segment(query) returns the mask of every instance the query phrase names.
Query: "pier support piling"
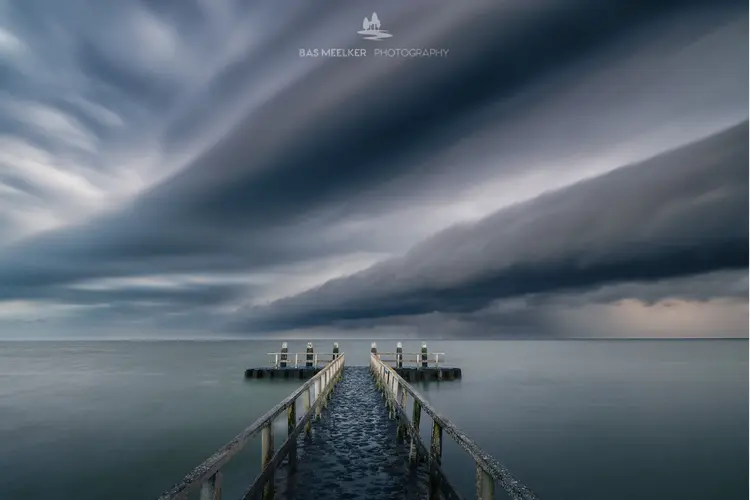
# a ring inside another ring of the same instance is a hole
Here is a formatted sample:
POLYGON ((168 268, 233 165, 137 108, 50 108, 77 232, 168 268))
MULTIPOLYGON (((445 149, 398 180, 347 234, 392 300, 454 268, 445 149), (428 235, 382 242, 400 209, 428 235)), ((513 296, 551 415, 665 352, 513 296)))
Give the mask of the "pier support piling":
POLYGON ((317 379, 314 384, 315 390, 315 420, 320 420, 321 416, 321 400, 320 402, 321 397, 322 387, 321 380, 317 379))
POLYGON ((415 463, 418 461, 417 441, 419 438, 419 434, 421 415, 421 403, 415 398, 413 406, 413 413, 412 422, 416 435, 411 435, 411 440, 409 456, 410 462, 415 463))
MULTIPOLYGON (((402 418, 399 418, 399 422, 397 430, 397 442, 403 442, 406 434, 407 430, 406 426, 402 418)), ((407 399, 408 394, 405 388, 402 388, 399 402, 400 406, 400 411, 405 413, 406 409, 406 405, 407 399)))
MULTIPOLYGON (((262 429, 262 470, 269 466, 270 461, 273 459, 274 453, 274 439, 272 423, 268 422, 262 429)), ((272 470, 263 489, 262 500, 273 500, 274 496, 274 475, 272 470)))
POLYGON ((430 472, 429 495, 430 500, 438 500, 440 497, 439 493, 440 487, 440 475, 436 466, 439 466, 441 462, 442 450, 442 428, 438 422, 434 420, 432 428, 430 455, 430 472))
MULTIPOLYGON (((310 408, 311 403, 310 388, 309 388, 303 392, 303 402, 305 414, 306 414, 310 408)), ((311 422, 312 421, 308 420, 305 425, 305 434, 310 437, 311 434, 311 422)))
MULTIPOLYGON (((296 412, 297 401, 293 400, 287 409, 287 434, 290 439, 294 434, 297 423, 296 412)), ((297 462, 297 448, 296 437, 291 442, 288 457, 288 465, 290 472, 294 472, 296 470, 297 462)))
POLYGON ((200 500, 221 500, 221 491, 222 473, 218 471, 205 482, 203 484, 200 491, 200 500))
POLYGON ((477 464, 476 469, 476 490, 477 494, 476 496, 477 500, 494 500, 494 478, 484 470, 481 465, 477 464))

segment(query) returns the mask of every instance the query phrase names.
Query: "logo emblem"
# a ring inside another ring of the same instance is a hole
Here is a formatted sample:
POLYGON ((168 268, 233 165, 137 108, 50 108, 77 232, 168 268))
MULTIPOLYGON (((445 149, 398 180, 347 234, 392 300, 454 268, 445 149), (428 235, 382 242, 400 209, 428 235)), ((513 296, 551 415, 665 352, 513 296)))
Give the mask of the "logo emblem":
POLYGON ((377 14, 373 12, 371 20, 365 17, 362 24, 363 30, 356 32, 363 36, 365 40, 380 41, 384 39, 394 36, 386 31, 388 30, 381 30, 381 24, 377 14))

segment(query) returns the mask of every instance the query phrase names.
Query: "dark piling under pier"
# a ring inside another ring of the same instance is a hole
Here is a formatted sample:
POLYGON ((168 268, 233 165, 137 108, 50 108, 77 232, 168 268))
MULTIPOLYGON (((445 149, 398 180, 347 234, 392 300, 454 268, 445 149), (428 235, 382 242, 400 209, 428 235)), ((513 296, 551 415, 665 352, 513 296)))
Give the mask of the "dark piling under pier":
POLYGON ((319 367, 277 367, 279 368, 270 367, 266 368, 253 368, 245 370, 245 378, 253 378, 258 379, 265 378, 274 379, 272 378, 285 379, 310 379, 322 369, 319 367))
POLYGON ((443 367, 397 367, 393 369, 407 382, 420 381, 447 380, 461 379, 461 368, 443 367))

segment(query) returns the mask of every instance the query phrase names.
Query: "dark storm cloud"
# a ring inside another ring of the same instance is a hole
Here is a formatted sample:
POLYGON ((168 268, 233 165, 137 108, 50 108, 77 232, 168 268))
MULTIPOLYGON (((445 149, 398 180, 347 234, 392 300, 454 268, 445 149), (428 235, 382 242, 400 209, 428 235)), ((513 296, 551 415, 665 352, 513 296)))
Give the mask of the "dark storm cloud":
POLYGON ((11 291, 0 286, 0 301, 4 298, 23 299, 51 299, 72 304, 87 305, 123 303, 153 302, 159 304, 167 304, 175 307, 196 306, 211 306, 235 300, 247 292, 248 287, 234 284, 183 284, 174 287, 140 286, 133 285, 111 288, 83 288, 72 286, 52 286, 39 290, 15 287, 11 291))
POLYGON ((368 68, 354 69, 349 61, 327 60, 291 87, 282 89, 273 99, 242 121, 231 134, 169 182, 157 187, 142 198, 143 210, 151 213, 163 210, 164 200, 176 202, 175 209, 194 220, 267 227, 292 218, 298 218, 325 203, 338 203, 375 184, 406 175, 439 144, 444 147, 466 135, 476 112, 541 79, 576 58, 582 58, 646 22, 654 23, 671 9, 685 8, 684 2, 642 5, 629 2, 577 2, 544 2, 532 6, 519 2, 499 2, 475 11, 467 6, 459 22, 419 42, 423 44, 439 43, 450 48, 454 55, 449 61, 423 60, 399 65, 382 60, 368 68))
MULTIPOLYGON (((382 60, 355 69, 349 61, 327 60, 252 112, 225 137, 177 175, 145 193, 127 209, 79 227, 56 231, 8 250, 9 255, 31 263, 4 269, 0 254, 0 275, 12 283, 21 268, 25 277, 43 285, 46 275, 59 275, 51 280, 73 279, 78 271, 82 278, 137 270, 152 272, 152 264, 179 270, 197 263, 186 256, 206 256, 208 263, 224 261, 227 267, 279 262, 309 253, 314 255, 329 251, 323 243, 306 243, 306 238, 274 234, 280 226, 303 222, 318 208, 350 203, 357 193, 408 175, 436 146, 461 139, 479 109, 513 94, 576 58, 581 58, 645 23, 653 23, 670 12, 686 8, 684 2, 665 2, 656 6, 629 2, 544 2, 531 6, 524 2, 454 5, 437 5, 420 19, 424 24, 448 9, 458 9, 457 21, 415 42, 438 43, 450 47, 456 56, 447 61, 411 61, 406 65, 382 60), (48 252, 58 256, 53 263, 39 263, 48 252), (170 263, 163 261, 168 255, 176 258, 170 263)), ((96 64, 93 74, 149 99, 162 93, 96 64)), ((408 27, 418 32, 419 21, 410 17, 408 27)), ((285 27, 292 33, 297 25, 285 27)))
MULTIPOLYGON (((25 73, 12 66, 9 95, 48 105, 76 119, 96 147, 115 137, 134 137, 136 164, 154 148, 166 158, 190 150, 183 168, 129 201, 91 219, 38 234, 0 249, 0 299, 37 299, 90 305, 94 294, 69 287, 96 278, 194 272, 250 272, 308 260, 377 250, 400 251, 400 247, 363 224, 355 231, 338 231, 339 225, 428 199, 449 200, 456 187, 481 184, 485 177, 536 166, 503 161, 502 152, 519 148, 569 156, 583 146, 605 148, 617 142, 621 128, 642 126, 636 119, 593 116, 609 106, 595 95, 586 107, 574 106, 579 119, 544 110, 546 90, 560 73, 582 71, 595 61, 627 61, 631 47, 648 47, 669 24, 669 43, 681 48, 746 13, 746 5, 737 1, 703 2, 550 1, 378 3, 378 13, 401 45, 450 47, 451 57, 441 60, 307 60, 297 57, 300 46, 347 46, 363 14, 374 7, 367 2, 175 2, 152 0, 116 5, 31 1, 11 3, 16 30, 34 51, 45 54, 51 72, 65 61, 75 67, 60 80, 81 82, 79 100, 60 95, 57 88, 23 80, 25 73), (482 131, 488 136, 490 166, 477 167, 474 152, 445 154, 447 149, 482 131), (231 44, 227 18, 252 35, 237 50, 238 57, 213 67, 214 53, 231 44), (579 137, 562 136, 545 125, 575 121, 579 137), (535 119, 517 126, 532 109, 535 119)), ((289 324, 323 324, 338 319, 476 310, 492 298, 566 287, 584 287, 629 276, 643 279, 721 268, 720 249, 735 236, 730 227, 716 246, 706 246, 712 257, 703 262, 687 249, 672 249, 672 259, 661 260, 619 234, 605 235, 622 244, 618 261, 609 241, 593 235, 585 256, 597 261, 579 273, 569 273, 579 255, 561 244, 546 259, 513 262, 499 268, 474 246, 475 272, 492 271, 488 278, 462 274, 464 262, 443 261, 419 245, 405 259, 413 271, 401 275, 401 260, 393 260, 351 279, 258 311, 258 324, 279 327, 275 311, 288 305, 296 311, 289 324), (419 269, 433 258, 440 273, 453 268, 458 282, 435 287, 419 269), (381 279, 393 281, 395 294, 360 297, 352 283, 377 291, 381 279), (333 292, 338 286, 353 294, 351 304, 333 292), (606 258, 591 253, 601 244, 606 258)), ((103 292, 100 298, 123 304, 174 292, 174 302, 187 308, 195 296, 211 304, 234 302, 241 290, 217 285, 209 290, 161 291, 140 288, 103 292)), ((669 123, 675 110, 696 104, 696 114, 711 106, 687 91, 683 102, 667 87, 644 122, 669 123)), ((0 119, 2 132, 24 138, 54 155, 61 147, 35 124, 10 116, 0 119)), ((539 201, 504 212, 479 224, 489 234, 538 216, 539 201)), ((0 173, 0 183, 35 198, 55 199, 48 189, 17 175, 0 173)), ((559 201, 572 221, 601 201, 587 190, 578 204, 559 201)), ((477 233, 458 228, 436 236, 433 244, 456 248, 458 239, 476 240, 477 233)), ((118 159, 92 154, 90 169, 116 169, 118 159)), ((676 218, 653 229, 655 239, 675 237, 676 218)), ((690 213, 716 218, 714 201, 690 213)), ((613 91, 625 104, 642 96, 613 91)), ((725 48, 733 60, 746 48, 725 48)), ((373 50, 366 40, 353 45, 373 50)), ((567 75, 570 89, 579 82, 567 75)), ((732 172, 706 182, 719 182, 732 172)))
POLYGON ((747 176, 748 122, 710 138, 660 156, 501 211, 478 222, 447 229, 415 247, 402 258, 390 260, 349 277, 337 279, 302 294, 243 312, 245 327, 265 329, 324 324, 338 320, 363 319, 442 312, 463 313, 482 309, 495 299, 539 293, 579 290, 624 281, 645 281, 747 267, 748 235, 748 181, 747 176))

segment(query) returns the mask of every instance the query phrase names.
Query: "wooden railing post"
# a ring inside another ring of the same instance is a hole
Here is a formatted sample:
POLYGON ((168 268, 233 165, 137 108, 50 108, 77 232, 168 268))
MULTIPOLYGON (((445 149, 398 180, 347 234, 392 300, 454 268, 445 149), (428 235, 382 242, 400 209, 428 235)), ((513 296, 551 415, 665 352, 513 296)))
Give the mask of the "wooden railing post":
POLYGON ((200 492, 200 500, 221 500, 221 489, 222 475, 220 471, 217 471, 213 476, 203 483, 200 492))
MULTIPOLYGON (((304 397, 303 401, 305 414, 306 414, 310 408, 311 402, 310 387, 304 391, 304 397)), ((307 420, 305 427, 305 434, 310 437, 311 434, 311 421, 307 420)))
POLYGON ((291 403, 287 409, 287 420, 288 438, 293 440, 288 455, 288 463, 290 472, 294 472, 296 470, 297 460, 297 446, 296 439, 291 438, 297 425, 296 412, 296 399, 291 402, 291 403))
MULTIPOLYGON (((262 470, 266 468, 274 455, 274 439, 272 422, 268 422, 262 429, 262 448, 261 452, 262 458, 262 470)), ((272 470, 263 489, 263 500, 273 500, 274 494, 274 474, 272 470)))
POLYGON ((321 395, 321 378, 316 379, 314 384, 315 390, 315 420, 319 420, 321 416, 321 405, 319 400, 321 395))
POLYGON ((389 419, 394 419, 396 415, 395 405, 397 398, 396 394, 398 390, 398 382, 396 378, 392 376, 392 380, 389 393, 390 404, 389 411, 389 419))
POLYGON ((439 472, 435 466, 441 464, 442 446, 442 428, 437 421, 433 421, 431 440, 430 459, 430 471, 429 496, 430 500, 439 499, 440 481, 439 472))
MULTIPOLYGON (((399 418, 399 422, 397 432, 397 442, 403 442, 407 429, 404 423, 402 418, 399 418)), ((401 391, 400 406, 400 411, 405 414, 407 401, 408 393, 403 386, 401 391)))
POLYGON ((494 479, 483 469, 481 465, 476 464, 476 496, 477 500, 494 500, 494 479))
POLYGON ((414 428, 415 435, 411 436, 410 452, 409 454, 410 462, 414 463, 418 461, 417 442, 418 437, 419 439, 419 432, 421 416, 421 404, 419 400, 415 398, 414 402, 412 423, 414 428))

